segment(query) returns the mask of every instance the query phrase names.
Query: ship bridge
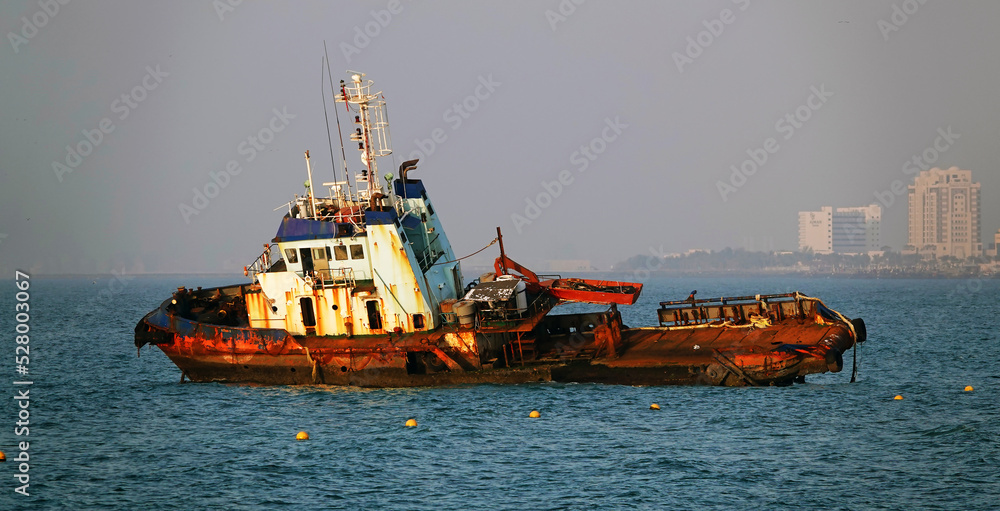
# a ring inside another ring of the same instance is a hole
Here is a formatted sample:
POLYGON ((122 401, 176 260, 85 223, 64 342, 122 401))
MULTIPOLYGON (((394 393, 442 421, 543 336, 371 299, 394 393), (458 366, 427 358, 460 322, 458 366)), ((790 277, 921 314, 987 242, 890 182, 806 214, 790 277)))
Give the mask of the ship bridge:
POLYGON ((371 88, 372 82, 359 73, 352 75, 350 83, 341 82, 335 101, 346 104, 356 126, 348 138, 359 147, 363 169, 347 180, 322 183, 330 192, 328 197, 315 196, 309 152, 305 152, 307 174, 306 193, 281 206, 289 208, 272 240, 260 256, 244 270, 260 294, 259 300, 247 300, 252 327, 284 328, 294 334, 335 335, 382 334, 388 332, 412 332, 435 328, 441 324, 441 301, 459 298, 464 288, 460 265, 421 180, 407 177, 417 167, 418 159, 401 163, 398 178, 387 172, 380 180, 377 159, 392 154, 384 99, 371 88))

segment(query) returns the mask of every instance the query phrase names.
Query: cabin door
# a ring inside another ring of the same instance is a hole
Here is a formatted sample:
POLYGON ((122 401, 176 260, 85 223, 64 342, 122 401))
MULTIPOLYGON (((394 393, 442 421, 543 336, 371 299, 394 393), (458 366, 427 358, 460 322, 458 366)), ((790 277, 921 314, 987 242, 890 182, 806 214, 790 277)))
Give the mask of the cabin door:
POLYGON ((300 248, 299 250, 302 267, 304 276, 309 274, 313 272, 314 268, 312 256, 310 248, 300 248))
POLYGON ((367 300, 366 305, 370 330, 381 330, 383 327, 379 304, 378 300, 367 300))
POLYGON ((303 326, 310 328, 316 326, 316 321, 312 298, 308 297, 302 297, 299 301, 303 326))

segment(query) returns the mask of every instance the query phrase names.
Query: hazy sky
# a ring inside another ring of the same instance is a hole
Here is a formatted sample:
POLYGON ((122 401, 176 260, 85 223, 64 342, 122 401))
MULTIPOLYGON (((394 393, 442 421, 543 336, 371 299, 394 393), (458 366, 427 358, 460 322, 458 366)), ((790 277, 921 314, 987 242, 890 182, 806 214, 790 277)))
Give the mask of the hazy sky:
MULTIPOLYGON (((27 269, 42 273, 175 272, 234 271, 251 262, 276 231, 283 211, 272 211, 304 190, 304 150, 311 150, 316 183, 333 180, 320 94, 323 41, 327 41, 335 81, 346 77, 348 69, 365 72, 387 98, 395 164, 382 162, 383 174, 418 150, 425 153, 414 176, 423 179, 458 254, 472 253, 490 241, 500 225, 511 257, 544 271, 547 259, 589 259, 601 269, 635 254, 733 247, 762 250, 797 247, 797 210, 866 205, 884 197, 883 242, 899 250, 906 241, 906 196, 891 193, 893 181, 912 182, 904 167, 916 154, 936 166, 968 168, 982 185, 984 245, 1000 227, 1000 129, 999 2, 830 1, 816 2, 748 0, 609 2, 427 2, 75 1, 55 7, 34 0, 0 2, 0 105, 0 270, 27 269), (734 177, 731 165, 753 173, 734 177), (215 196, 197 201, 195 190, 215 196)), ((348 147, 348 166, 359 171, 358 152, 348 147)), ((472 261, 485 262, 497 254, 489 250, 472 261)))

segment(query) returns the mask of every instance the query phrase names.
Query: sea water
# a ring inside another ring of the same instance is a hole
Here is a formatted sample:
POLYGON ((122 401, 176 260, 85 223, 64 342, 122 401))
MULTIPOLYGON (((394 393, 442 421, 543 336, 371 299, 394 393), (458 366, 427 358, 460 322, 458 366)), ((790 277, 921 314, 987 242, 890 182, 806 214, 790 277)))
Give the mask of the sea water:
POLYGON ((0 465, 0 509, 825 509, 1000 509, 1000 280, 881 280, 801 278, 652 278, 635 306, 621 308, 626 325, 655 325, 658 301, 684 299, 695 288, 699 297, 800 291, 868 324, 868 342, 857 352, 858 380, 850 384, 854 353, 847 352, 842 373, 809 376, 806 383, 783 388, 646 387, 587 384, 478 385, 407 389, 180 384, 180 372, 158 349, 146 347, 138 358, 133 343, 133 325, 179 286, 211 286, 243 281, 239 278, 118 276, 110 278, 30 278, 30 361, 24 374, 15 373, 16 289, 11 278, 0 290, 0 316, 5 334, 1 347, 0 447, 9 460, 0 465), (31 381, 28 435, 15 435, 20 410, 15 381, 31 381), (29 441, 27 466, 14 460, 23 441, 29 441), (27 468, 27 488, 15 477, 27 468), (294 440, 300 430, 309 433, 308 441, 294 440), (411 417, 419 426, 403 427, 411 417))

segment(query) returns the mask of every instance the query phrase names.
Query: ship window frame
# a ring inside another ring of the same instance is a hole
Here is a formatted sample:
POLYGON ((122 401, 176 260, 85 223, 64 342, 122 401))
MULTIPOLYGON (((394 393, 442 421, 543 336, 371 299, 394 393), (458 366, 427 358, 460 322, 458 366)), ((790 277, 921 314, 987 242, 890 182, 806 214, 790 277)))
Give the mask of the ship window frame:
POLYGON ((334 248, 334 252, 335 260, 340 261, 344 261, 349 259, 347 247, 344 245, 335 245, 334 248))
POLYGON ((313 260, 327 260, 326 254, 326 250, 324 250, 324 247, 312 247, 312 256, 313 260))
POLYGON ((284 253, 286 261, 290 264, 298 264, 298 251, 294 248, 285 248, 284 253))
POLYGON ((365 259, 364 246, 360 244, 351 244, 350 247, 350 254, 352 260, 361 260, 365 259))

